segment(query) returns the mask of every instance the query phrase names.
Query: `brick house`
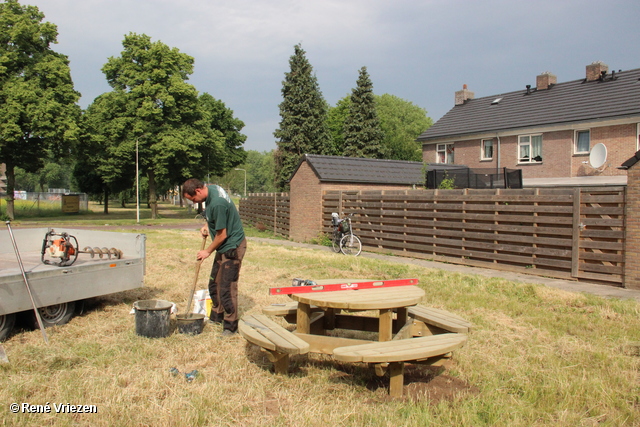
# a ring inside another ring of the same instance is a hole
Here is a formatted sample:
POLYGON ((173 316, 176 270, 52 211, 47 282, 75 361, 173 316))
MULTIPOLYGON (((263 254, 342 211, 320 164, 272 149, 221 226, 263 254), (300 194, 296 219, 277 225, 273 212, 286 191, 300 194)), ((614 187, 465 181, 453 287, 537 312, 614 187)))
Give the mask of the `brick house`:
POLYGON ((517 91, 478 98, 464 85, 462 90, 455 93, 455 106, 430 128, 418 137, 422 144, 424 162, 451 163, 476 168, 521 168, 526 186, 536 185, 535 181, 549 178, 566 183, 579 179, 583 182, 603 182, 603 178, 616 184, 626 184, 626 170, 617 167, 640 149, 640 69, 610 72, 606 64, 595 62, 586 67, 586 78, 557 84, 557 77, 547 71, 537 76, 535 88, 529 85, 517 91), (607 161, 600 167, 594 169, 589 162, 591 151, 597 143, 603 143, 607 150, 607 161))
POLYGON ((322 197, 325 190, 393 190, 413 188, 424 185, 424 177, 423 164, 419 162, 342 157, 305 154, 301 159, 290 180, 290 238, 295 241, 307 241, 318 236, 323 226, 322 197))

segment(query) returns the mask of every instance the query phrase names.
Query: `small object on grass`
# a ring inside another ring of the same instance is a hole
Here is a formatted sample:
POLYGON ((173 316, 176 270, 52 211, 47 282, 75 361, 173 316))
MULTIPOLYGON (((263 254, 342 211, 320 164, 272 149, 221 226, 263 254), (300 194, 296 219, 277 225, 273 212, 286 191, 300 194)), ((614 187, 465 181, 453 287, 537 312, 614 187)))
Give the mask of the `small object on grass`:
POLYGON ((9 360, 3 347, 1 343, 0 345, 0 363, 9 363, 9 360))
POLYGON ((169 369, 169 371, 173 376, 177 376, 180 373, 178 369, 174 367, 173 367, 169 369))
POLYGON ((188 382, 192 382, 199 374, 197 370, 194 370, 188 373, 185 373, 185 377, 187 381, 188 382))

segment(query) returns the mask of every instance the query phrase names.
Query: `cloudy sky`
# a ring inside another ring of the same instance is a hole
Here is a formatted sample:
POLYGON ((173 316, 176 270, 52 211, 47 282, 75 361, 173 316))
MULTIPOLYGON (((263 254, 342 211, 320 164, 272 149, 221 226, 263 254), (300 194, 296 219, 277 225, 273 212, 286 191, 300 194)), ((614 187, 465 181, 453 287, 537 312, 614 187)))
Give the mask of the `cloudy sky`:
POLYGON ((325 99, 332 106, 355 87, 359 69, 366 65, 377 94, 390 93, 424 108, 435 122, 454 106, 454 93, 466 83, 477 98, 522 89, 528 84, 535 86, 535 76, 549 70, 562 82, 584 78, 586 65, 598 60, 608 64, 610 70, 640 68, 640 1, 635 0, 242 0, 20 0, 21 4, 36 5, 45 15, 45 20, 58 25, 58 44, 52 48, 68 56, 76 89, 82 93, 80 104, 84 109, 99 95, 110 90, 100 69, 110 56, 120 56, 124 36, 130 32, 147 35, 195 58, 195 70, 189 81, 201 92, 206 92, 223 101, 246 125, 243 131, 248 137, 245 149, 264 151, 276 148, 273 132, 278 126, 282 83, 294 45, 300 42, 313 67, 325 99))

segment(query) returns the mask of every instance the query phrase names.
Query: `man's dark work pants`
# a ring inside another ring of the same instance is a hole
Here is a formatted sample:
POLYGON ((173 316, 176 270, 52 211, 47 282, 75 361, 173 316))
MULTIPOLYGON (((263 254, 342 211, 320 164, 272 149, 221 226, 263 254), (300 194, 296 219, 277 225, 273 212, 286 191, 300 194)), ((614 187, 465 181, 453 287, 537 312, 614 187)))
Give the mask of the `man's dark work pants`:
POLYGON ((247 245, 245 238, 236 249, 230 250, 223 254, 216 252, 212 268, 208 287, 212 302, 212 307, 210 315, 210 320, 214 322, 223 323, 223 329, 233 332, 237 332, 238 324, 238 282, 240 269, 247 245))

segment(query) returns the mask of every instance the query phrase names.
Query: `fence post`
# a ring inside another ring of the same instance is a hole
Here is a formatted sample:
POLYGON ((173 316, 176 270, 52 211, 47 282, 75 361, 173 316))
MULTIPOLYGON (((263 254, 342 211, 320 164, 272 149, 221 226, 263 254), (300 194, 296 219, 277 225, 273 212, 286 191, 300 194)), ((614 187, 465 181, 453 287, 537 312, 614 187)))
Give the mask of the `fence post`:
POLYGON ((273 223, 273 231, 275 237, 277 234, 277 194, 278 193, 274 192, 274 204, 273 223))
POLYGON ((572 212, 573 216, 572 221, 572 241, 571 264, 571 276, 575 278, 579 277, 580 240, 581 228, 580 218, 581 198, 581 191, 579 187, 575 187, 573 190, 573 203, 572 212))
POLYGON ((640 166, 636 163, 627 169, 627 186, 625 192, 625 233, 624 256, 623 287, 633 289, 640 289, 640 214, 638 214, 640 207, 640 166))

